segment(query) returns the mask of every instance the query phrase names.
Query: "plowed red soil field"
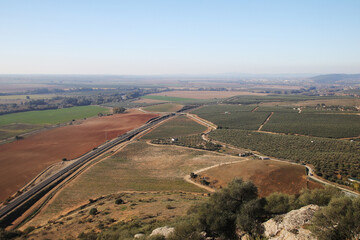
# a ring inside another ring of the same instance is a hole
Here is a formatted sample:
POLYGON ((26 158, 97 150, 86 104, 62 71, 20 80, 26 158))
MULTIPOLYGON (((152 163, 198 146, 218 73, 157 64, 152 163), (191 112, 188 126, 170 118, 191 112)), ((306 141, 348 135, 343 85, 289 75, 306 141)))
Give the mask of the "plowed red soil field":
POLYGON ((307 178, 304 166, 296 165, 284 162, 265 160, 250 160, 232 164, 219 166, 200 173, 201 177, 205 177, 210 184, 216 188, 224 187, 228 183, 235 178, 241 178, 244 180, 251 180, 258 188, 259 196, 264 197, 274 192, 281 192, 289 194, 294 194, 298 193, 303 189, 324 188, 321 184, 306 180, 307 178))
POLYGON ((86 120, 79 124, 62 127, 42 132, 18 141, 2 145, 0 145, 0 201, 4 201, 8 197, 21 188, 43 170, 50 165, 57 162, 62 161, 62 158, 73 159, 82 155, 105 142, 132 129, 140 126, 150 119, 157 116, 156 114, 147 114, 136 110, 132 110, 127 113, 86 120))

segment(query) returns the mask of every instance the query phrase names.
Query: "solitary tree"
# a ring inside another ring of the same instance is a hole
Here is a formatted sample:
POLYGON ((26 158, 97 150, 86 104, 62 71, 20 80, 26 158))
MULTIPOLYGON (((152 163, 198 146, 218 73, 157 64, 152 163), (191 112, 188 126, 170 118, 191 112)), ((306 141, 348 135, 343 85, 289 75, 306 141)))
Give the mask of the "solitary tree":
POLYGON ((113 110, 114 115, 115 114, 123 113, 127 110, 123 107, 114 107, 113 110))

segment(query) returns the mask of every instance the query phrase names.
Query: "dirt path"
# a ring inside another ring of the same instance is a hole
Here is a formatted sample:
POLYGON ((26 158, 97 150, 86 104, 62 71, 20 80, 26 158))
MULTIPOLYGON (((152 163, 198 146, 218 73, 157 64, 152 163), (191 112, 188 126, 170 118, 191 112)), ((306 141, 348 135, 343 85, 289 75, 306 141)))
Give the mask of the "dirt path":
POLYGON ((254 108, 251 112, 253 112, 257 111, 257 110, 259 107, 258 106, 254 108))
POLYGON ((258 131, 262 131, 261 130, 263 127, 270 119, 274 113, 275 112, 271 112, 271 113, 267 118, 262 125, 261 124, 258 130, 258 131))
MULTIPOLYGON (((249 159, 244 159, 237 161, 223 162, 225 163, 215 164, 215 165, 203 168, 193 172, 196 174, 198 174, 200 173, 216 167, 220 167, 220 166, 232 164, 241 162, 245 161, 249 161, 249 159)), ((197 186, 207 190, 211 192, 215 192, 216 190, 212 188, 201 184, 196 182, 192 181, 190 175, 186 175, 185 177, 184 175, 184 180, 197 186)))

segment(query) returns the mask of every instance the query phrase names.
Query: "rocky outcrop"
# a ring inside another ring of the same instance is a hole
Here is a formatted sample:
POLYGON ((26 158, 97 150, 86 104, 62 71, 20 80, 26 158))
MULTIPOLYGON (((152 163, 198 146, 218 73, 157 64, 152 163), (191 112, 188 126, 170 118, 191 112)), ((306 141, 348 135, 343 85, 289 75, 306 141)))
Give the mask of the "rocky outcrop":
POLYGON ((310 231, 302 227, 311 223, 311 220, 315 212, 321 208, 316 205, 309 205, 296 210, 290 211, 289 213, 277 216, 269 220, 263 224, 265 232, 264 233, 265 236, 272 240, 315 240, 316 238, 312 236, 310 231))
POLYGON ((145 234, 139 233, 134 235, 134 239, 138 239, 145 238, 145 234))
POLYGON ((161 235, 165 237, 166 238, 172 233, 176 230, 172 227, 163 226, 165 227, 161 227, 154 229, 150 235, 150 237, 153 236, 157 235, 161 235))

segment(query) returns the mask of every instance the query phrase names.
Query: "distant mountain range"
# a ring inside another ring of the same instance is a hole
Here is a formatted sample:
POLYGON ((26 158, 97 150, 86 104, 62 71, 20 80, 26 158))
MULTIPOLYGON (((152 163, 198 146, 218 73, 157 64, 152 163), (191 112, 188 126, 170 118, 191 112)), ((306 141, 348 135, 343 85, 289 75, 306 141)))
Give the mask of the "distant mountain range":
POLYGON ((326 75, 321 75, 315 76, 311 78, 314 82, 321 84, 349 84, 360 83, 360 74, 328 74, 326 75))

